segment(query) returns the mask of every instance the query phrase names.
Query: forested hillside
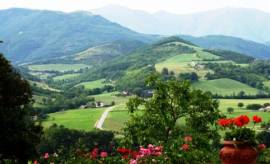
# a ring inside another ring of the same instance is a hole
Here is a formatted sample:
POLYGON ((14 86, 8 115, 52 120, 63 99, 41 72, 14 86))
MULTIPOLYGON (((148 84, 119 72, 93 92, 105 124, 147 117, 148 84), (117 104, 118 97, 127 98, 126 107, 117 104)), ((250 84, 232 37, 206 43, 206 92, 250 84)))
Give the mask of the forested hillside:
POLYGON ((102 43, 108 42, 128 40, 136 40, 144 42, 148 42, 152 40, 152 37, 137 33, 119 25, 111 22, 98 15, 93 15, 89 12, 79 12, 67 13, 51 11, 13 8, 14 9, 1 10, 0 13, 0 37, 5 43, 0 47, 0 51, 4 53, 7 58, 17 63, 47 60, 53 58, 58 58, 71 55, 85 50, 93 46, 96 46, 102 43))

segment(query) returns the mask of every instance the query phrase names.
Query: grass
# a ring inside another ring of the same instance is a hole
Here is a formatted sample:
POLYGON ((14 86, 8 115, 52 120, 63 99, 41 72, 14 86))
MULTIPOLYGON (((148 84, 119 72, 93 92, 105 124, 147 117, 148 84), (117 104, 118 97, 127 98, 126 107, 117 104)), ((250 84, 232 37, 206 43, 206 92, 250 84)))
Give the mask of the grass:
POLYGON ((222 79, 210 80, 204 81, 200 81, 193 84, 192 85, 193 88, 198 89, 205 91, 209 91, 214 94, 217 94, 225 96, 225 95, 229 95, 238 94, 240 91, 244 91, 246 95, 255 95, 260 91, 247 85, 237 81, 231 79, 223 78, 222 79))
POLYGON ((104 129, 108 130, 117 131, 121 131, 121 130, 124 126, 125 122, 127 122, 130 117, 127 110, 114 110, 110 112, 104 123, 104 129))
MULTIPOLYGON (((196 72, 199 76, 203 77, 206 73, 210 71, 210 70, 205 69, 203 65, 200 63, 211 62, 213 61, 211 60, 217 60, 220 58, 219 57, 209 53, 201 51, 197 51, 197 53, 189 54, 183 54, 174 56, 166 60, 156 64, 155 67, 158 72, 161 72, 163 68, 167 67, 170 71, 174 71, 176 74, 183 73, 192 72, 196 72)), ((216 61, 214 62, 218 62, 220 61, 216 61)))
POLYGON ((79 73, 75 73, 71 74, 66 74, 58 76, 53 77, 54 82, 55 81, 59 81, 64 80, 73 79, 79 76, 81 74, 79 73))
POLYGON ((71 110, 49 114, 49 116, 47 120, 43 122, 43 126, 46 128, 54 124, 62 125, 68 128, 73 129, 88 131, 89 131, 93 130, 96 122, 100 117, 104 109, 79 109, 75 110, 71 110))
POLYGON ((107 104, 109 104, 113 101, 117 104, 121 104, 127 102, 130 97, 118 96, 115 95, 120 93, 118 92, 113 92, 109 93, 105 93, 97 95, 90 96, 95 98, 95 100, 103 102, 107 104))
POLYGON ((28 68, 33 71, 38 71, 42 72, 43 71, 56 71, 63 72, 70 71, 74 70, 72 71, 77 71, 84 68, 89 68, 89 66, 84 64, 43 64, 41 65, 29 65, 28 68))
POLYGON ((75 86, 84 86, 86 90, 87 89, 91 89, 100 88, 104 87, 106 83, 105 84, 105 79, 101 79, 99 80, 87 82, 84 82, 77 85, 75 86))

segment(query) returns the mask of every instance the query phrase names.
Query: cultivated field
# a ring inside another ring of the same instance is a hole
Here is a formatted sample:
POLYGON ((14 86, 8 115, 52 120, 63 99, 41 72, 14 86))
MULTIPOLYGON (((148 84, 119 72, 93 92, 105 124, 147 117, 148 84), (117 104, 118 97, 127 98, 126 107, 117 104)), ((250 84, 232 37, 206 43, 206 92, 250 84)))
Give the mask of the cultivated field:
POLYGON ((84 68, 89 68, 89 66, 84 64, 43 64, 41 65, 29 65, 28 68, 33 71, 38 71, 42 72, 43 71, 56 71, 63 72, 70 71, 74 70, 72 71, 77 71, 84 68))
POLYGON ((200 81, 193 83, 192 86, 193 88, 198 89, 205 91, 209 91, 214 94, 217 94, 225 96, 228 95, 237 95, 240 91, 244 91, 246 95, 255 95, 259 93, 259 90, 255 88, 253 88, 247 85, 237 81, 231 79, 223 78, 221 79, 220 79, 200 81))
POLYGON ((79 73, 74 73, 72 74, 66 74, 58 76, 53 77, 53 80, 56 81, 66 80, 73 79, 79 76, 81 74, 79 73))
POLYGON ((84 86, 85 89, 91 89, 100 88, 104 87, 106 83, 105 84, 105 79, 101 79, 99 80, 87 82, 84 82, 77 85, 75 86, 84 86))

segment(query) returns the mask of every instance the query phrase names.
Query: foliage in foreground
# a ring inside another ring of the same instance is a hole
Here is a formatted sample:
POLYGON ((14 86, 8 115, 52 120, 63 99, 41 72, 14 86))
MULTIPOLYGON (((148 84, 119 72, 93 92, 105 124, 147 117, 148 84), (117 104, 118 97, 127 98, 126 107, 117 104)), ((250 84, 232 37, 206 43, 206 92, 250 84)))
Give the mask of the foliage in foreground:
POLYGON ((24 163, 30 158, 34 157, 37 153, 35 147, 39 142, 40 137, 42 129, 41 126, 35 124, 31 116, 31 112, 32 112, 30 104, 32 100, 32 93, 29 85, 27 81, 21 78, 21 76, 16 72, 5 58, 0 53, 0 132, 0 163, 6 159, 10 159, 15 162, 24 163))

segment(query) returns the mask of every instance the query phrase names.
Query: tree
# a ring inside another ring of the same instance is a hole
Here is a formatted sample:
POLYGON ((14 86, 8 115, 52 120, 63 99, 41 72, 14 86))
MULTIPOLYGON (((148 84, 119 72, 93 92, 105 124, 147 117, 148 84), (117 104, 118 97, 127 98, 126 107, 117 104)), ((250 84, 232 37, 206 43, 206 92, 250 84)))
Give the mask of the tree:
POLYGON ((263 107, 262 105, 258 104, 250 104, 245 107, 249 110, 258 110, 263 107))
POLYGON ((5 58, 0 53, 0 164, 4 159, 8 159, 16 161, 20 163, 27 163, 27 160, 31 158, 36 155, 36 151, 35 147, 39 142, 40 137, 42 129, 40 125, 36 125, 32 119, 31 114, 32 111, 30 103, 32 102, 32 95, 31 91, 30 86, 26 80, 22 79, 20 75, 16 72, 5 58))
POLYGON ((167 67, 166 69, 165 66, 162 70, 162 75, 167 76, 169 75, 169 71, 167 67))
POLYGON ((234 112, 234 108, 230 107, 228 107, 227 110, 227 112, 231 114, 232 113, 234 112))
POLYGON ((240 91, 238 94, 239 99, 240 98, 244 98, 245 94, 245 92, 244 91, 240 91))
POLYGON ((127 104, 128 109, 131 114, 131 120, 126 125, 124 129, 125 140, 133 145, 144 145, 148 143, 154 144, 160 142, 169 143, 172 138, 179 137, 179 133, 180 131, 177 126, 177 122, 181 119, 186 119, 186 125, 198 133, 205 135, 211 140, 211 138, 218 139, 210 129, 211 126, 215 124, 216 120, 220 117, 218 107, 218 102, 212 99, 210 93, 205 93, 199 90, 194 90, 190 89, 190 83, 186 81, 173 80, 165 81, 161 78, 157 76, 151 76, 147 81, 147 85, 154 89, 154 95, 149 99, 146 100, 138 97, 131 98, 127 104), (138 115, 133 113, 139 109, 139 107, 144 106, 143 114, 138 115))
POLYGON ((238 106, 240 108, 244 107, 244 105, 241 101, 240 103, 239 101, 238 106))
POLYGON ((179 75, 179 79, 182 80, 188 80, 192 82, 198 81, 198 79, 199 79, 197 74, 194 72, 190 72, 192 73, 183 73, 179 75))

